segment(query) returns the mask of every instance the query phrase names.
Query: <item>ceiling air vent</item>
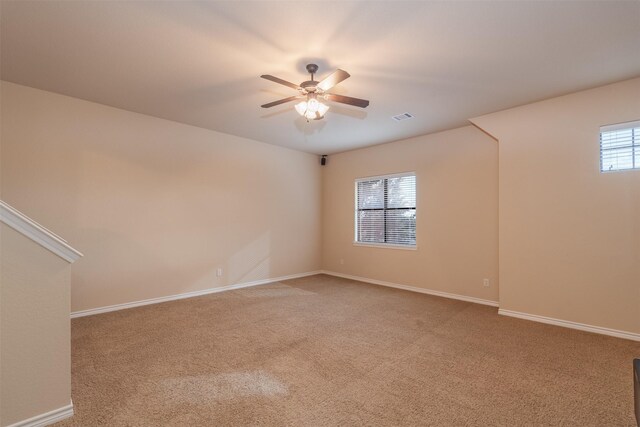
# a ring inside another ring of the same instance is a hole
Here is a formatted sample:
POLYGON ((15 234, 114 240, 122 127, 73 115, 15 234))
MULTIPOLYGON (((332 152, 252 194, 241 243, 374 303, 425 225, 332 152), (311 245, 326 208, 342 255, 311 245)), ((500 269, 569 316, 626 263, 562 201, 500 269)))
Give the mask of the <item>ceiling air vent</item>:
POLYGON ((398 121, 398 122, 401 121, 413 118, 414 116, 407 112, 405 112, 405 113, 394 116, 392 116, 393 120, 398 121))

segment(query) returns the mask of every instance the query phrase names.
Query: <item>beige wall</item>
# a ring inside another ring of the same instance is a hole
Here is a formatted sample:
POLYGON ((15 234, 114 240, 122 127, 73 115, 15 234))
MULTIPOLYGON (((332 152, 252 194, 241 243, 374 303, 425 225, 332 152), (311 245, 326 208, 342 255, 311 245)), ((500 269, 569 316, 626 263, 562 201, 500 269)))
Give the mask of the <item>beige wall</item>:
POLYGON ((496 141, 471 125, 457 129, 330 156, 323 172, 323 267, 330 271, 494 301, 498 301, 498 224, 497 220, 498 150, 496 141), (417 179, 417 251, 354 246, 354 180, 357 178, 415 170, 417 179), (483 278, 490 278, 491 287, 483 287, 483 278))
POLYGON ((500 308, 631 332, 640 333, 640 171, 599 173, 599 126, 640 119, 640 78, 475 118, 473 122, 499 139, 500 172, 499 197, 500 239, 500 308))
POLYGON ((74 265, 72 281, 72 311, 81 310, 316 270, 321 266, 321 172, 317 156, 25 87, 2 82, 2 196, 5 201, 64 236, 85 255, 74 265), (215 273, 219 266, 225 270, 219 279, 215 273))
POLYGON ((640 172, 598 173, 598 125, 640 119, 640 78, 480 117, 472 122, 499 139, 499 143, 472 126, 330 156, 327 167, 319 168, 316 156, 3 82, 2 87, 2 198, 65 236, 86 255, 74 266, 72 297, 73 311, 297 273, 323 269, 347 274, 495 301, 500 297, 500 308, 633 332, 640 332, 640 172), (412 170, 418 175, 418 250, 410 251, 353 246, 354 178, 412 170), (498 289, 498 146, 500 151, 500 295, 498 289), (214 276, 217 266, 225 269, 222 278, 214 276), (492 280, 489 289, 482 286, 483 277, 492 280))
POLYGON ((70 321, 69 316, 71 267, 69 263, 6 225, 0 222, 0 325, 1 343, 0 358, 1 362, 0 375, 0 425, 5 426, 69 405, 71 397, 70 368, 70 321))

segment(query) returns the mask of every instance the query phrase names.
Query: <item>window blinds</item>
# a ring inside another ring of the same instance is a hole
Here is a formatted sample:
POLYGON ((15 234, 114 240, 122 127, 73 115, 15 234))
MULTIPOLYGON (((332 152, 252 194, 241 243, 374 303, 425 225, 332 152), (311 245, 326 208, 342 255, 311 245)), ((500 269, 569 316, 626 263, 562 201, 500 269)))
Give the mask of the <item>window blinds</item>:
POLYGON ((374 244, 384 244, 410 246, 416 246, 416 178, 414 173, 401 174, 360 179, 356 181, 356 242, 374 244))
POLYGON ((604 126, 600 128, 600 134, 601 172, 635 169, 640 169, 640 121, 631 122, 614 125, 604 126))

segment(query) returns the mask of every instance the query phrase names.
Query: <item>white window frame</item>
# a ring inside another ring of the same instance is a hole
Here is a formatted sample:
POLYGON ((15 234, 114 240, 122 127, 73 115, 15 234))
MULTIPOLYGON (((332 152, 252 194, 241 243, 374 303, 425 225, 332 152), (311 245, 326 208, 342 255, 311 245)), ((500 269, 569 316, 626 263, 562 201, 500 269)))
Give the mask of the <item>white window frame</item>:
POLYGON ((640 151, 640 132, 632 130, 640 128, 640 120, 627 122, 601 126, 599 134, 599 165, 600 173, 612 173, 636 171, 640 170, 640 163, 635 160, 636 153, 640 151), (607 170, 603 169, 603 155, 606 151, 615 150, 615 148, 603 149, 602 140, 602 133, 620 130, 632 129, 631 149, 632 167, 630 168, 620 168, 607 170))
POLYGON ((354 216, 353 245, 356 246, 389 249, 412 250, 417 250, 418 222, 418 181, 416 171, 409 171, 407 172, 395 173, 391 174, 370 176, 355 179, 354 186, 354 216), (404 177, 407 176, 412 176, 416 177, 415 184, 416 201, 415 205, 416 221, 416 243, 413 245, 407 245, 388 243, 371 243, 358 241, 358 184, 359 182, 400 177, 404 177))

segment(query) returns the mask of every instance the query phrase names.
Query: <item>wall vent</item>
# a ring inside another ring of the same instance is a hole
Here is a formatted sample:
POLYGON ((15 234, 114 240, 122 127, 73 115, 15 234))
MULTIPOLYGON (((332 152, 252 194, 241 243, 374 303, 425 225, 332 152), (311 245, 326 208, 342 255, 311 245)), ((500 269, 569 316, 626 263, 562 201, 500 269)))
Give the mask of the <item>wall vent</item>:
POLYGON ((405 112, 405 113, 394 116, 392 116, 392 119, 396 121, 401 121, 413 118, 414 116, 407 112, 405 112))

